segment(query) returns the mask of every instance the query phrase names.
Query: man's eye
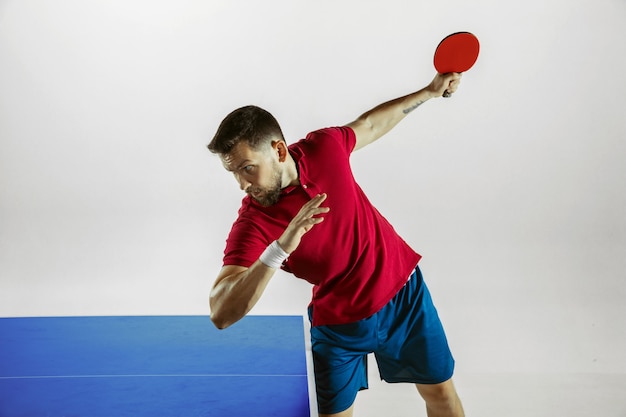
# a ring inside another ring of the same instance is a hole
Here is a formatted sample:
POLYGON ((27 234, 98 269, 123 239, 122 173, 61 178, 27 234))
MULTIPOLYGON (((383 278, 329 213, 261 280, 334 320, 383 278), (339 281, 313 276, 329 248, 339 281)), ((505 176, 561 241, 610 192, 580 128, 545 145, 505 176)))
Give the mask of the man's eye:
POLYGON ((242 169, 247 173, 249 173, 253 171, 253 166, 251 165, 247 165, 249 166, 246 166, 242 169))

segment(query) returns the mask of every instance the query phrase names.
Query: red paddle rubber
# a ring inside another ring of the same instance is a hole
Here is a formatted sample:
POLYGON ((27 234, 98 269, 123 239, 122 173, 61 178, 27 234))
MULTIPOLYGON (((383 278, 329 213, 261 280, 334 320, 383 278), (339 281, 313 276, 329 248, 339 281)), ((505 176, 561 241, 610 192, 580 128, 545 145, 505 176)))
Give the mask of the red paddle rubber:
MULTIPOLYGON (((461 73, 470 69, 477 60, 480 48, 478 39, 472 34, 468 32, 458 32, 445 37, 439 44, 436 49, 434 57, 434 65, 439 74, 444 74, 454 72, 461 73)), ((450 97, 452 93, 445 91, 442 97, 450 97)))

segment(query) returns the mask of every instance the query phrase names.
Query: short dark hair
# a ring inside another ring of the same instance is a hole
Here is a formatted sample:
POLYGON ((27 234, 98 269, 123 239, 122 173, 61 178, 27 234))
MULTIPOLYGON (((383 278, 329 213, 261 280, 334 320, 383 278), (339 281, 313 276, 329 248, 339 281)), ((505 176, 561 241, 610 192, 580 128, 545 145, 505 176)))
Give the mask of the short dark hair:
POLYGON ((229 154, 238 143, 243 142, 247 143, 252 149, 259 149, 263 144, 268 143, 273 139, 285 140, 279 124, 275 118, 268 111, 256 106, 250 105, 239 108, 233 111, 224 118, 219 127, 215 135, 207 147, 212 153, 221 154, 229 154))

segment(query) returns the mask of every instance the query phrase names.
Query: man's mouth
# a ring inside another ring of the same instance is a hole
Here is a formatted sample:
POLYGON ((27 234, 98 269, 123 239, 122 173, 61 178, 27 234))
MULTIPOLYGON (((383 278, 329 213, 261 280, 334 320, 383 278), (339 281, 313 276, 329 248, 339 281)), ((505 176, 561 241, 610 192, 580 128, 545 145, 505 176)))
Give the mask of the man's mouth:
POLYGON ((248 188, 250 189, 246 190, 246 193, 251 196, 257 198, 261 192, 261 190, 257 189, 248 188))

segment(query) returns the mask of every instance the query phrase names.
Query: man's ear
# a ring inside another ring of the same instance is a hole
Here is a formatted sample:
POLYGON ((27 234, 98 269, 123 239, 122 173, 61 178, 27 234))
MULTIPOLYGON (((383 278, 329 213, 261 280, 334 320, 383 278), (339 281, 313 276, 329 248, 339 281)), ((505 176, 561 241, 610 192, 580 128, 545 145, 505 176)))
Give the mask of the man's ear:
POLYGON ((272 146, 275 151, 278 155, 279 162, 283 162, 287 159, 288 149, 285 141, 282 140, 272 141, 272 146))

